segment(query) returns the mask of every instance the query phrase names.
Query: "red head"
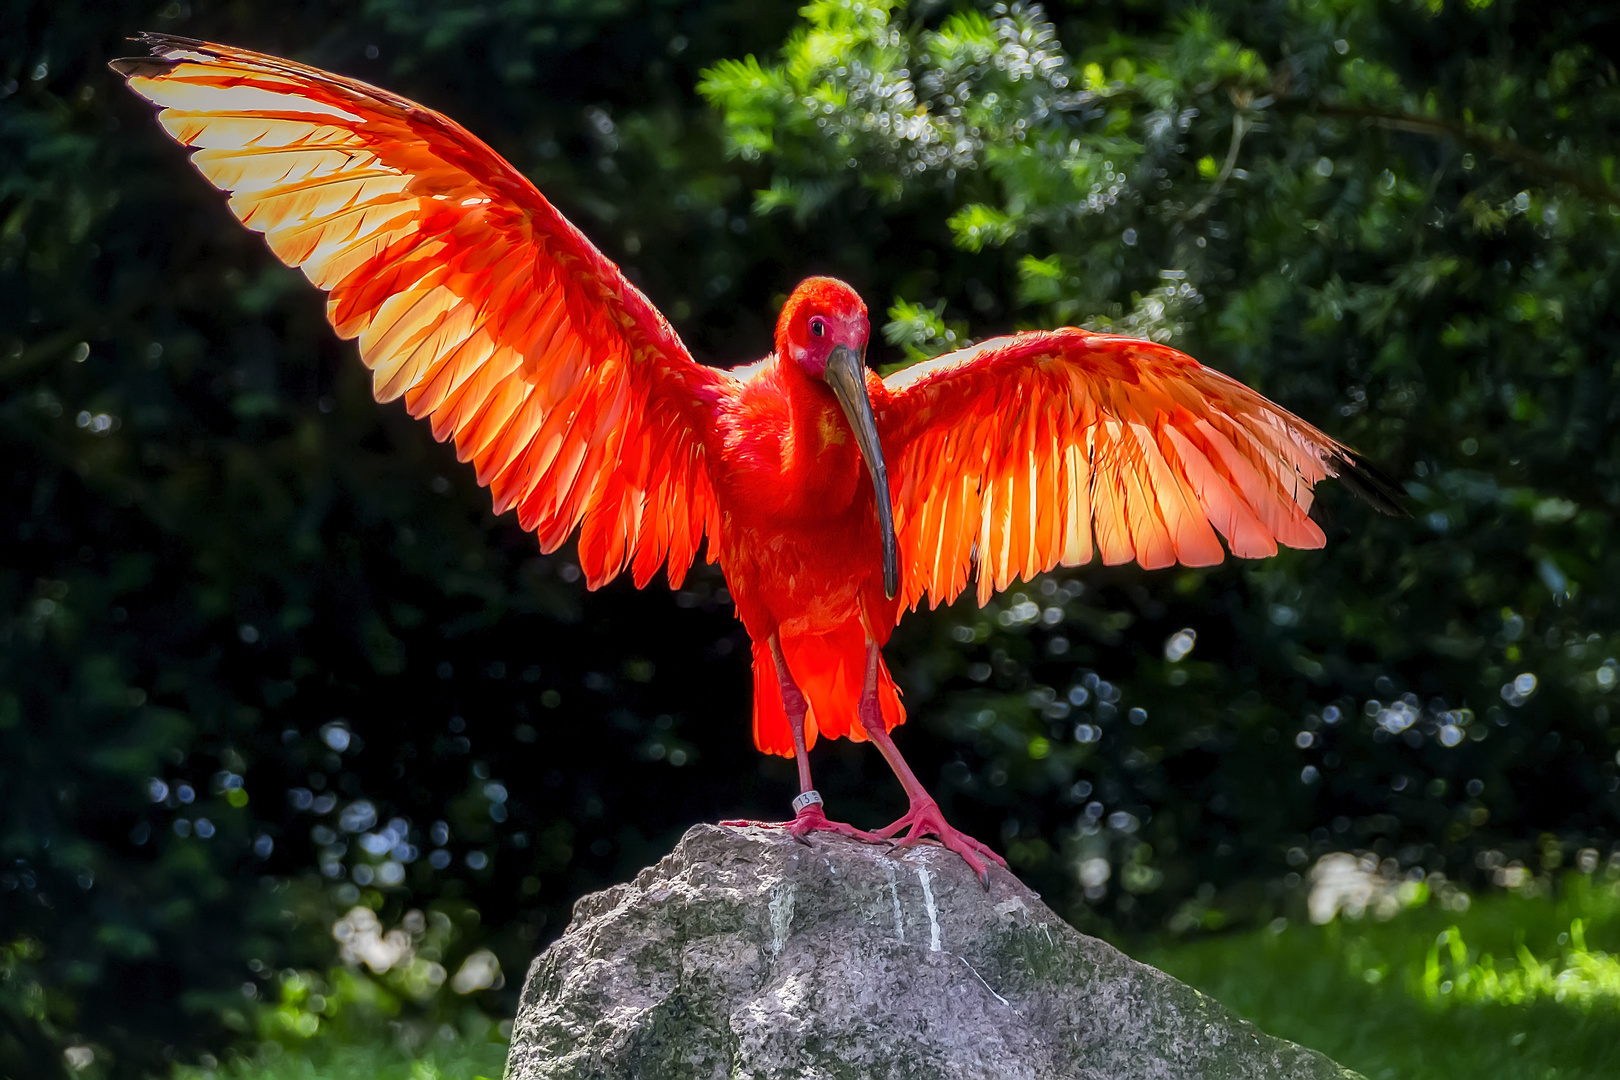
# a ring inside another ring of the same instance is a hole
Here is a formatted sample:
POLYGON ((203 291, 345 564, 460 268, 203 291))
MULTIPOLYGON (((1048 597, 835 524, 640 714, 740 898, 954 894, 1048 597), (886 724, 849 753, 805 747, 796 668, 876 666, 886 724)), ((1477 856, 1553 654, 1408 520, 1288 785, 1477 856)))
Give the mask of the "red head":
POLYGON ((870 332, 867 308, 855 290, 844 282, 828 277, 811 277, 800 283, 782 309, 776 329, 776 349, 779 357, 796 362, 808 375, 824 379, 828 358, 836 346, 848 346, 859 357, 863 356, 870 332))
POLYGON ((790 363, 809 376, 824 383, 835 396, 854 434, 855 442, 868 467, 873 483, 882 549, 885 594, 892 599, 898 590, 898 555, 886 466, 877 424, 867 390, 864 354, 870 331, 866 306, 851 286, 830 277, 812 277, 802 282, 789 298, 780 315, 776 333, 777 356, 784 365, 790 363))

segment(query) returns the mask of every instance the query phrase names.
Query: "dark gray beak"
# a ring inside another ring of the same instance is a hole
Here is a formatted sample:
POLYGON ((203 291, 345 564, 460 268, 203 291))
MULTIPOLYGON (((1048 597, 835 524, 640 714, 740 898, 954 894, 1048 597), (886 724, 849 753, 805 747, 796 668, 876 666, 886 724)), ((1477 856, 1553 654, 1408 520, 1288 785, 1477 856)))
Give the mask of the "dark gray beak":
POLYGON ((861 356, 848 345, 841 344, 834 347, 828 359, 824 379, 835 394, 854 433, 859 450, 868 467, 874 487, 882 541, 885 596, 892 600, 898 593, 898 550, 893 521, 892 505, 883 452, 865 382, 865 368, 861 356))

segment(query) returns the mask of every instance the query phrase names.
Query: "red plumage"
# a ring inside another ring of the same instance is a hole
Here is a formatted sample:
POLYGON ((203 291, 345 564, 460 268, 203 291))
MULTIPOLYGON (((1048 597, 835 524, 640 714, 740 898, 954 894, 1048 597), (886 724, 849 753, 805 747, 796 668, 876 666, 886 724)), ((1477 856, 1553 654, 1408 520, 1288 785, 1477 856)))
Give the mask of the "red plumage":
MULTIPOLYGON (((728 373, 699 365, 650 302, 516 170, 455 122, 378 88, 273 57, 179 38, 147 35, 153 57, 114 62, 136 92, 162 107, 160 122, 273 252, 329 293, 327 314, 339 336, 356 339, 379 401, 399 399, 474 467, 478 481, 551 552, 578 528, 580 565, 593 589, 628 567, 640 587, 664 564, 678 587, 706 535, 754 644, 754 739, 763 752, 798 757, 801 788, 811 788, 806 753, 819 736, 874 740, 907 789, 913 810, 883 834, 935 835, 981 870, 994 853, 946 825, 888 737, 905 712, 879 652, 905 608, 951 601, 977 572, 979 599, 1056 566, 1089 562, 1208 565, 1224 558, 1216 533, 1245 558, 1325 542, 1308 515, 1314 484, 1337 474, 1377 502, 1390 493, 1346 448, 1238 383, 1161 344, 1067 329, 999 338, 880 379, 861 365, 870 330, 865 306, 850 287, 827 277, 805 280, 782 308, 772 356, 728 373)), ((864 833, 827 821, 816 804, 801 810, 791 827, 864 833)))

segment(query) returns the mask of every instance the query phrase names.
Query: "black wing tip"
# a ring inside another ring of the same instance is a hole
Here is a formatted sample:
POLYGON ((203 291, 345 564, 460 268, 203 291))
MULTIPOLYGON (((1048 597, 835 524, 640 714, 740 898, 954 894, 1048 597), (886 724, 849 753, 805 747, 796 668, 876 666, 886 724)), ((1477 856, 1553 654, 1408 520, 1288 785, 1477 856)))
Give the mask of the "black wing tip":
POLYGON ((1398 517, 1410 517, 1405 505, 1405 493, 1396 481, 1362 456, 1348 449, 1340 449, 1330 456, 1330 463, 1338 479, 1355 495, 1383 514, 1398 517))
POLYGON ((114 72, 127 79, 138 77, 149 77, 157 75, 171 68, 172 63, 150 57, 128 57, 115 59, 108 62, 108 67, 114 72))
POLYGON ((199 51, 211 48, 210 43, 203 40, 168 33, 149 31, 141 31, 129 39, 146 46, 155 55, 167 50, 184 51, 199 51))
POLYGON ((149 50, 149 55, 114 59, 108 63, 109 68, 126 78, 155 76, 171 68, 188 54, 206 53, 209 48, 208 42, 160 32, 141 32, 128 39, 144 46, 149 50))

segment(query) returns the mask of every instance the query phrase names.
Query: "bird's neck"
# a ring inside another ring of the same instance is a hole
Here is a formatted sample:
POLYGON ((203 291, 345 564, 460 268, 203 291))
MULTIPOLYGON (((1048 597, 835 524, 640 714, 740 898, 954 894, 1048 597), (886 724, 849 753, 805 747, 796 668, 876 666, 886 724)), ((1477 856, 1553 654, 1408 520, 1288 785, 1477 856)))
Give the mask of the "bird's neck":
POLYGON ((782 446, 783 474, 796 477, 810 508, 822 513, 842 508, 859 497, 863 465, 849 424, 831 391, 790 360, 780 360, 779 376, 787 406, 787 423, 782 446))

